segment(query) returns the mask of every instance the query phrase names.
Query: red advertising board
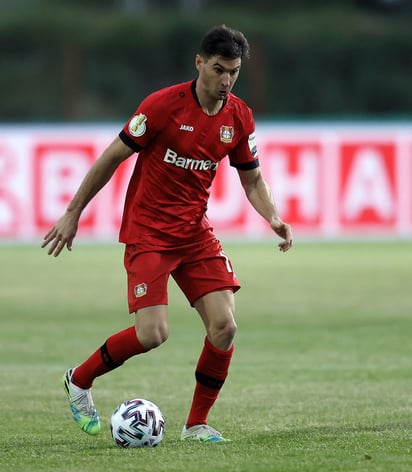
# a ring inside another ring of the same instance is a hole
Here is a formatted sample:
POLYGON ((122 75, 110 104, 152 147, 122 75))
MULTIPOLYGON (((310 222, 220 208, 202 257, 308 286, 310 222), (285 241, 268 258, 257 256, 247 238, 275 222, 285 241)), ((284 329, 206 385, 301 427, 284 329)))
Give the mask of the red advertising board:
MULTIPOLYGON (((400 124, 351 124, 283 125, 257 122, 257 133, 259 157, 262 171, 273 192, 282 217, 294 226, 296 238, 324 238, 364 237, 412 238, 412 125, 400 124)), ((121 125, 51 126, 26 126, 0 126, 0 241, 39 241, 64 211, 90 166, 121 128, 121 125)), ((267 225, 248 203, 243 193, 236 171, 225 160, 220 166, 213 186, 208 213, 219 237, 254 238, 268 237, 271 233, 267 225)), ((92 202, 82 216, 78 236, 102 240, 116 240, 122 213, 123 202, 130 174, 137 156, 133 156, 116 171, 113 178, 92 202)))

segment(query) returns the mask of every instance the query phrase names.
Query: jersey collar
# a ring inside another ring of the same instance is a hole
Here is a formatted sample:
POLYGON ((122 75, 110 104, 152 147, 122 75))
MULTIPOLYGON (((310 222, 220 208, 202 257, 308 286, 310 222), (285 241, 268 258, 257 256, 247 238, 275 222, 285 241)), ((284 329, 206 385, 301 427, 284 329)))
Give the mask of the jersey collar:
MULTIPOLYGON (((192 94, 197 103, 198 103, 199 107, 201 107, 201 105, 196 92, 196 87, 197 79, 194 79, 191 84, 191 88, 192 94)), ((224 108, 227 102, 227 97, 223 100, 222 105, 218 113, 224 108)))

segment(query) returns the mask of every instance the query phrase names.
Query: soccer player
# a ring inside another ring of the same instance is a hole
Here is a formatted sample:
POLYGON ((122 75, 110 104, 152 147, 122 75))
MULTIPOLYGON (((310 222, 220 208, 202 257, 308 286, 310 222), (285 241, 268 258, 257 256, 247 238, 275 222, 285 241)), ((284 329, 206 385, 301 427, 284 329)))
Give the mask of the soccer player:
POLYGON ((237 171, 248 200, 282 240, 278 248, 284 252, 292 247, 292 228, 280 218, 270 189, 260 171, 256 145, 254 120, 250 108, 231 92, 240 72, 242 59, 249 57, 249 46, 244 34, 223 25, 213 28, 204 36, 195 59, 197 79, 158 90, 145 98, 117 136, 90 169, 64 214, 44 237, 42 247, 49 246, 48 254, 58 256, 65 246, 70 251, 81 214, 89 202, 110 179, 121 162, 138 152, 138 157, 127 191, 119 239, 125 246, 124 262, 128 278, 128 296, 129 312, 134 314, 134 325, 112 335, 84 362, 64 373, 63 382, 74 419, 82 430, 93 436, 100 431, 100 422, 91 394, 91 388, 96 378, 120 366, 128 359, 157 347, 168 338, 167 281, 171 275, 199 315, 205 327, 206 335, 195 373, 196 382, 191 407, 181 434, 181 439, 214 442, 226 441, 222 434, 207 424, 208 415, 227 376, 234 348, 233 342, 236 330, 234 315, 234 294, 240 287, 229 260, 213 232, 206 213, 210 187, 221 160, 228 156, 230 163, 237 171))

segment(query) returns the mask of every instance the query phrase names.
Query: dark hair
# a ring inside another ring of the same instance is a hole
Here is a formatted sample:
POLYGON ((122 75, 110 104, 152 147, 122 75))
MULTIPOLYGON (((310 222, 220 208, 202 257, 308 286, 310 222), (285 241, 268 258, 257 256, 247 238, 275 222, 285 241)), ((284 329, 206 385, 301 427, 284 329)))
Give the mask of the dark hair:
POLYGON ((221 25, 213 28, 206 33, 201 43, 199 54, 206 58, 213 56, 220 56, 227 59, 244 58, 249 58, 249 44, 242 32, 233 29, 225 25, 221 25))

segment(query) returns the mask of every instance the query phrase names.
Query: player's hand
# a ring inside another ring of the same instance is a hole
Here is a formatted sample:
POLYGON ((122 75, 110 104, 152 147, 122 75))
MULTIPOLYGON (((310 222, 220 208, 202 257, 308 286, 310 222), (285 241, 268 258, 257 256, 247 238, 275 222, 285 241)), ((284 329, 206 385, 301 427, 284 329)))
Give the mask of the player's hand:
POLYGON ((44 248, 51 243, 49 248, 48 255, 53 255, 57 257, 65 247, 71 252, 73 240, 77 232, 78 224, 78 217, 71 214, 68 211, 50 230, 44 237, 44 239, 41 248, 44 248))
POLYGON ((277 235, 284 240, 278 244, 279 250, 283 252, 287 251, 292 247, 293 243, 293 232, 292 227, 288 224, 279 219, 271 224, 272 229, 277 235))

